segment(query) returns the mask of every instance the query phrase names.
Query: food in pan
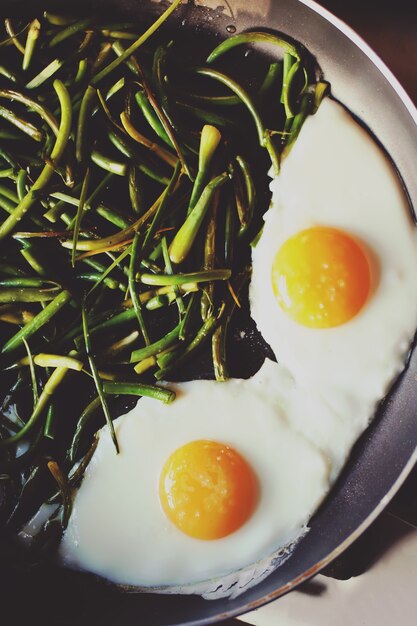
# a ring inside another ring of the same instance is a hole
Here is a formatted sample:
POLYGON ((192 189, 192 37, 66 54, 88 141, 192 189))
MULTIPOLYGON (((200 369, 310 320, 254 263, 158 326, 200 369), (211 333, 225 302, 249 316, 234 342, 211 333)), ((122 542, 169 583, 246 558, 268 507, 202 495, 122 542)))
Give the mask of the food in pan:
POLYGON ((155 22, 115 24, 100 18, 68 18, 47 13, 27 23, 6 19, 3 45, 8 59, 0 69, 1 163, 0 206, 5 215, 0 225, 2 305, 0 309, 2 374, 7 392, 1 413, 0 470, 6 496, 3 515, 8 532, 29 536, 28 563, 57 554, 67 565, 86 569, 118 583, 169 592, 202 593, 207 597, 236 594, 263 578, 287 556, 340 471, 352 445, 374 415, 377 404, 403 367, 417 319, 412 270, 416 256, 416 237, 405 196, 392 165, 369 135, 334 100, 315 60, 301 45, 278 34, 257 31, 237 35, 218 45, 211 40, 176 38, 167 19, 180 3, 176 0, 155 22), (259 349, 249 379, 245 359, 237 356, 254 329, 233 331, 238 315, 248 315, 248 281, 251 313, 268 348, 258 336, 259 349), (129 397, 148 396, 122 417, 129 397), (265 44, 275 58, 263 55, 265 44))

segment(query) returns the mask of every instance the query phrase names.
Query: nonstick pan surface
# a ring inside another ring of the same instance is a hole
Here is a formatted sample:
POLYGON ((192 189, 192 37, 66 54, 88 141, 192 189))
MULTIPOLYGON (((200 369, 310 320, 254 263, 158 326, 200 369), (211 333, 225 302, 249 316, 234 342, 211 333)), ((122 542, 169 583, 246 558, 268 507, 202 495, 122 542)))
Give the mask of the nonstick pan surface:
MULTIPOLYGON (((39 568, 24 575, 15 571, 10 562, 0 567, 0 612, 3 624, 39 624, 41 619, 53 624, 82 626, 92 624, 126 626, 135 625, 164 626, 181 624, 198 625, 208 624, 249 611, 285 593, 320 570, 353 542, 378 515, 403 482, 417 459, 417 355, 414 351, 406 370, 379 409, 375 420, 356 445, 342 474, 326 500, 311 522, 311 529, 288 560, 264 581, 233 600, 206 601, 197 596, 167 596, 147 594, 123 594, 90 576, 50 567, 39 568)), ((410 198, 410 206, 417 207, 417 178, 414 171, 417 160, 417 115, 414 107, 398 83, 379 59, 362 40, 329 13, 308 0, 264 0, 258 3, 228 2, 229 8, 222 9, 216 1, 208 8, 192 3, 184 5, 170 17, 171 28, 183 23, 181 37, 194 30, 216 31, 220 40, 230 33, 258 27, 279 30, 302 42, 316 57, 332 87, 332 93, 366 124, 389 154, 398 170, 410 198)), ((20 15, 49 7, 55 12, 107 12, 117 19, 124 17, 137 18, 145 11, 157 14, 162 10, 158 3, 138 0, 78 0, 69 4, 60 1, 27 3, 23 0, 1 0, 0 14, 20 15)))

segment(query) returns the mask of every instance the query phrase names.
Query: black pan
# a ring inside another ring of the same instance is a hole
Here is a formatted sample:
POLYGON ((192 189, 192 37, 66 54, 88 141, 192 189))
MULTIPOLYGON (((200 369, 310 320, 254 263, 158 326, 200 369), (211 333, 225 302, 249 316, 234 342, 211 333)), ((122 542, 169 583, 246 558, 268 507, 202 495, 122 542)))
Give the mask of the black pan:
MULTIPOLYGON (((287 592, 319 571, 352 543, 375 519, 402 484, 417 459, 417 384, 414 377, 417 370, 417 353, 413 353, 406 370, 388 397, 381 405, 376 418, 357 444, 339 480, 311 523, 311 530, 298 545, 290 559, 260 584, 233 600, 206 601, 196 596, 166 596, 147 594, 122 594, 88 576, 52 568, 37 569, 36 574, 18 575, 12 567, 2 571, 0 613, 3 624, 38 624, 42 618, 50 624, 83 626, 89 624, 126 626, 144 624, 151 626, 210 624, 251 610, 287 592)), ((280 30, 300 41, 317 57, 327 79, 331 82, 333 94, 365 122, 387 151, 398 169, 413 205, 417 208, 417 178, 414 173, 417 160, 417 113, 411 102, 395 79, 374 53, 354 33, 319 6, 308 0, 262 0, 258 2, 230 1, 223 3, 233 10, 233 16, 215 0, 212 10, 188 3, 174 13, 170 20, 173 26, 185 19, 188 29, 215 30, 222 39, 230 32, 263 26, 280 30)), ((73 0, 72 4, 58 0, 53 2, 31 1, 29 11, 49 5, 55 11, 108 11, 115 17, 137 17, 144 11, 161 12, 158 3, 138 0, 73 0)), ((20 14, 28 11, 29 3, 24 0, 1 0, 0 13, 20 14)), ((182 26, 182 36, 188 31, 182 26)))

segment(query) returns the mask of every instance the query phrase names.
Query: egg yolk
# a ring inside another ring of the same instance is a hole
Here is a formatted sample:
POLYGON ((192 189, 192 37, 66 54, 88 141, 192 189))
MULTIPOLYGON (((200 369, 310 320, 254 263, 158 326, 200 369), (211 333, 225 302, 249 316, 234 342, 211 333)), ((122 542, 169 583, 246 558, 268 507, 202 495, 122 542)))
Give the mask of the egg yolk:
POLYGON ((162 507, 168 518, 182 531, 192 537, 205 540, 219 539, 237 530, 249 519, 257 504, 259 490, 257 477, 249 464, 236 450, 222 443, 206 440, 196 440, 178 448, 169 458, 165 464, 161 473, 159 490, 162 507))
POLYGON ((328 328, 337 326, 347 322, 357 314, 366 302, 371 288, 371 270, 365 251, 358 241, 343 231, 330 227, 318 226, 301 231, 290 238, 282 245, 275 257, 272 272, 272 284, 275 296, 282 309, 297 322, 307 327, 316 328, 328 328))

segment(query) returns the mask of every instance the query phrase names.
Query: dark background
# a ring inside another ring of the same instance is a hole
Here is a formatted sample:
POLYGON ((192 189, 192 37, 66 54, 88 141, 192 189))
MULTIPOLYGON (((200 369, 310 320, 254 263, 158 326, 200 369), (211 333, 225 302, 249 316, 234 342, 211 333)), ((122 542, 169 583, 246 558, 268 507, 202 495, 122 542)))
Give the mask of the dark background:
POLYGON ((417 103, 417 0, 392 0, 388 2, 381 0, 321 0, 318 4, 323 6, 351 26, 374 50, 388 66, 406 90, 416 105, 417 103))

